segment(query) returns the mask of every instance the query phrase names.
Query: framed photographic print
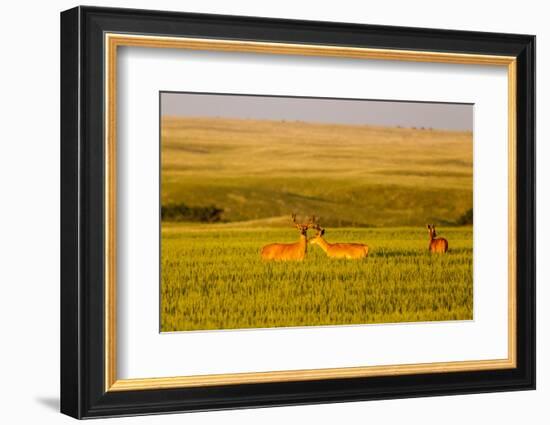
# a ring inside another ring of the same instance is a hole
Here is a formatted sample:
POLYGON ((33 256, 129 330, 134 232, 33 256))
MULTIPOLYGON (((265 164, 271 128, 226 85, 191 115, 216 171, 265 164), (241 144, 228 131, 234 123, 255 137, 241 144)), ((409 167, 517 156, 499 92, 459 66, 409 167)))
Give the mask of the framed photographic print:
POLYGON ((61 412, 81 418, 531 389, 535 388, 535 269, 534 36, 121 9, 78 7, 61 13, 61 258, 61 412))

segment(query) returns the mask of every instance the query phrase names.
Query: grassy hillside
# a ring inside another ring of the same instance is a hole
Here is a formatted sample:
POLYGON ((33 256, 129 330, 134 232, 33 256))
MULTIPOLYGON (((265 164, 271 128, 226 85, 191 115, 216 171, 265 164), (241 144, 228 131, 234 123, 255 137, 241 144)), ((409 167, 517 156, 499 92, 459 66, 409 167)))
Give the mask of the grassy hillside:
POLYGON ((472 206, 472 134, 468 132, 454 132, 433 130, 322 124, 299 122, 241 120, 236 119, 164 117, 162 121, 162 205, 184 203, 192 207, 214 206, 223 209, 222 220, 228 222, 252 221, 263 226, 288 225, 288 213, 293 212, 303 215, 320 215, 325 226, 419 226, 429 222, 452 224, 472 206))

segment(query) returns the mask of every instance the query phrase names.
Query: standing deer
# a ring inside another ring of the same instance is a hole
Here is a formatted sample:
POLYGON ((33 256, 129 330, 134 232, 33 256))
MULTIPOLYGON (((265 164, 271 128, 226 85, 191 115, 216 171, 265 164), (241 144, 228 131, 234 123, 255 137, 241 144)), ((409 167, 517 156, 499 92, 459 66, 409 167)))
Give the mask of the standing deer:
POLYGON ((300 238, 298 242, 294 243, 280 244, 282 243, 275 243, 264 246, 261 250, 261 257, 265 260, 280 260, 284 261, 291 260, 303 260, 305 256, 307 248, 307 231, 312 224, 311 218, 308 223, 296 223, 296 214, 292 214, 292 220, 295 226, 300 231, 300 238))
POLYGON ((358 243, 328 243, 323 237, 325 230, 317 224, 313 226, 317 231, 315 236, 309 240, 309 243, 320 246, 329 258, 359 259, 366 258, 368 254, 369 249, 367 245, 358 243))
POLYGON ((437 238, 436 232, 435 225, 428 225, 427 226, 429 234, 429 251, 432 253, 446 253, 448 250, 448 241, 444 238, 437 238))

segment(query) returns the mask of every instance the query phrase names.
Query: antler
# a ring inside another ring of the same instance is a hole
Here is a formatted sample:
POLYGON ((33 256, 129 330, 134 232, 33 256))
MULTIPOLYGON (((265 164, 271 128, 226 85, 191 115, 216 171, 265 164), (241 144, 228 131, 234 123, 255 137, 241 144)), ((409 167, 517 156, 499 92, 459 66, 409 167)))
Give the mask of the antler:
POLYGON ((313 228, 318 230, 322 229, 318 223, 318 219, 320 218, 313 215, 308 218, 308 219, 307 223, 301 223, 301 224, 296 221, 296 214, 292 212, 291 217, 294 224, 299 224, 303 226, 307 226, 307 228, 313 228))
POLYGON ((309 220, 307 224, 308 226, 308 228, 313 228, 317 230, 320 230, 321 228, 318 222, 319 217, 317 217, 314 215, 312 215, 309 220))

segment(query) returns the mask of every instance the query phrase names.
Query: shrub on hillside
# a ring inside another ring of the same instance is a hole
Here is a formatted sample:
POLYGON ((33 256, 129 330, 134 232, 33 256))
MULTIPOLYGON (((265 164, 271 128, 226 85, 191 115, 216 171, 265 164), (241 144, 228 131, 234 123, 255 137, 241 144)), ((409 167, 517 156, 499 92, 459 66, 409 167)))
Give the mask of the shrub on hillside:
POLYGON ((457 225, 472 225, 473 223, 473 210, 471 207, 470 209, 466 211, 463 215, 458 218, 456 222, 457 225))
POLYGON ((172 204, 162 205, 161 210, 161 219, 164 221, 177 221, 198 222, 209 223, 220 222, 222 217, 223 209, 214 206, 198 207, 192 207, 180 202, 179 204, 172 204))

